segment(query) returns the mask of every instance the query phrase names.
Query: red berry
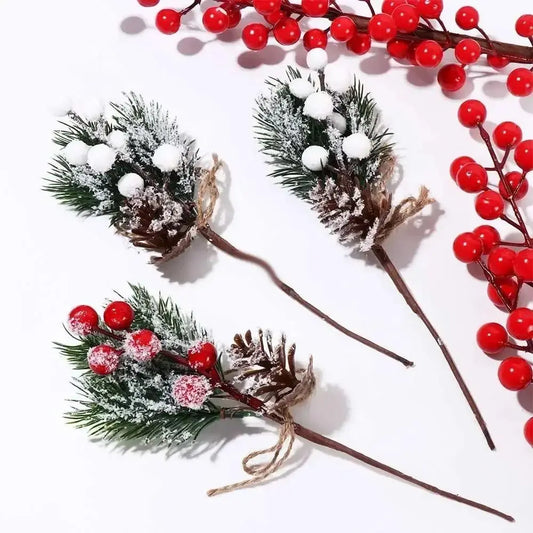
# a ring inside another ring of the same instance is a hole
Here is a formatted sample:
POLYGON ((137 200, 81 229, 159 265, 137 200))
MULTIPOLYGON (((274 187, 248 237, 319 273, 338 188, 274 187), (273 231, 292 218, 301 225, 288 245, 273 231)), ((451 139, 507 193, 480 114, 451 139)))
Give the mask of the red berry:
POLYGON ((99 345, 92 348, 88 351, 87 358, 90 369, 95 373, 99 375, 107 375, 113 373, 118 367, 121 357, 121 352, 109 345, 99 345))
POLYGON ((253 0, 253 6, 257 12, 263 15, 268 15, 280 11, 281 5, 281 0, 253 0))
POLYGON ((512 171, 505 175, 505 179, 508 185, 511 190, 511 194, 507 193, 507 188, 504 182, 500 179, 499 186, 499 190, 502 197, 508 200, 512 197, 517 201, 518 201, 524 198, 528 192, 529 186, 527 179, 523 177, 521 173, 516 171, 512 171))
POLYGON ((515 27, 517 33, 522 37, 529 38, 533 37, 533 14, 525 14, 520 16, 517 21, 515 27))
POLYGON ((448 64, 440 69, 438 75, 438 83, 444 91, 453 92, 460 90, 465 85, 466 79, 466 74, 464 69, 461 65, 453 64, 448 64))
POLYGON ((224 10, 225 10, 228 15, 229 19, 228 29, 234 28, 240 23, 241 19, 241 13, 240 9, 233 4, 229 2, 225 2, 219 6, 224 10))
POLYGON ((397 27, 398 31, 405 33, 410 33, 416 30, 419 23, 420 18, 418 12, 416 8, 408 4, 398 5, 391 15, 397 27))
POLYGON ((399 6, 407 3, 406 0, 385 0, 382 5, 381 12, 390 15, 392 15, 395 9, 399 6))
POLYGON ((158 2, 161 0, 137 0, 140 5, 144 7, 153 7, 160 3, 158 2))
POLYGON ((533 376, 533 372, 530 364, 524 359, 520 357, 510 357, 501 362, 498 372, 498 376, 501 383, 506 389, 513 391, 517 391, 525 389, 529 384, 530 386, 533 376))
POLYGON ((363 55, 367 53, 370 49, 371 45, 371 37, 367 34, 362 34, 356 33, 356 35, 346 43, 347 49, 358 55, 363 55))
POLYGON ((457 24, 461 29, 466 30, 471 30, 477 27, 479 23, 479 15, 478 11, 474 8, 470 6, 464 6, 457 11, 455 19, 457 24))
POLYGON ((68 324, 69 329, 74 333, 78 335, 88 335, 98 327, 99 319, 97 312, 92 307, 85 305, 81 305, 76 307, 69 313, 68 324))
POLYGON ((533 170, 533 140, 526 140, 519 143, 515 150, 514 157, 515 161, 520 168, 527 173, 533 170))
POLYGON ((215 366, 217 359, 217 352, 215 346, 208 342, 199 342, 190 348, 187 353, 190 366, 196 370, 206 372, 210 370, 215 366))
POLYGON ((333 39, 340 42, 346 42, 350 40, 356 33, 356 26, 354 22, 350 17, 346 16, 339 16, 332 21, 330 28, 330 33, 333 39))
POLYGON ((488 254, 501 240, 499 232, 493 226, 487 225, 481 225, 473 230, 473 233, 478 236, 481 240, 483 245, 483 255, 488 254))
POLYGON ((157 13, 155 21, 156 26, 159 31, 165 34, 170 35, 175 33, 179 30, 181 22, 181 14, 177 11, 173 9, 162 9, 157 13))
POLYGON ((303 38, 303 42, 304 48, 308 51, 315 48, 320 48, 325 49, 327 45, 327 33, 319 29, 314 28, 306 31, 303 38))
POLYGON ((453 244, 453 250, 456 258, 460 261, 466 263, 473 263, 480 259, 483 249, 483 244, 480 238, 471 232, 465 232, 456 237, 453 244))
POLYGON ((329 0, 302 0, 301 4, 303 12, 310 17, 323 17, 327 12, 329 8, 329 0))
POLYGON ((125 330, 129 328, 133 322, 134 318, 134 312, 131 306, 127 302, 121 301, 115 301, 108 305, 105 310, 103 316, 105 324, 111 329, 116 330, 125 330))
POLYGON ((497 323, 487 323, 480 327, 477 333, 477 343, 481 350, 488 354, 496 354, 502 351, 505 347, 508 340, 508 334, 505 328, 501 325, 497 323))
POLYGON ((501 299, 498 292, 492 284, 489 284, 487 290, 487 294, 490 300, 498 307, 506 307, 506 302, 512 305, 515 301, 518 293, 518 286, 515 280, 511 278, 501 278, 496 280, 496 284, 499 288, 504 297, 505 301, 501 299))
POLYGON ((525 437, 527 442, 532 446, 533 446, 533 418, 530 418, 528 422, 526 424, 524 430, 524 435, 525 437))
POLYGON ((468 163, 459 170, 456 176, 456 181, 461 190, 468 193, 478 193, 486 189, 488 184, 488 175, 486 170, 480 165, 476 163, 468 163))
POLYGON ((443 0, 420 0, 418 7, 419 12, 422 17, 430 19, 435 19, 439 18, 442 13, 443 9, 443 0))
POLYGON ((510 63, 509 59, 503 56, 492 55, 488 55, 487 60, 489 65, 496 69, 500 69, 504 68, 510 63))
POLYGON ((513 122, 507 121, 498 125, 493 132, 493 140, 498 147, 502 149, 515 148, 522 139, 522 131, 520 127, 513 122))
POLYGON ((492 190, 488 190, 480 193, 476 198, 475 207, 477 214, 482 218, 486 220, 493 220, 500 217, 503 213, 504 209, 504 201, 500 194, 492 190))
POLYGON ((465 64, 471 64, 477 62, 481 55, 481 48, 480 44, 476 41, 472 39, 462 39, 457 45, 455 49, 455 54, 456 58, 460 63, 465 64))
POLYGON ((274 25, 273 34, 275 38, 280 44, 285 45, 290 45, 295 44, 299 40, 301 33, 300 27, 297 21, 291 18, 284 18, 274 25))
POLYGON ((519 97, 526 97, 533 94, 533 72, 525 68, 517 68, 510 73, 507 80, 507 87, 510 93, 519 97))
POLYGON ((475 163, 474 159, 468 156, 460 156, 454 160, 450 166, 450 175, 455 182, 458 175, 457 174, 461 168, 470 163, 475 163))
POLYGON ((243 28, 242 34, 242 38, 244 43, 249 49, 257 51, 262 49, 266 47, 268 40, 268 36, 269 30, 265 25, 258 23, 251 23, 243 28))
POLYGON ((287 16, 285 13, 280 10, 267 15, 262 15, 265 20, 265 21, 272 25, 274 25, 281 20, 287 16))
POLYGON ((368 25, 368 31, 372 39, 379 42, 388 42, 396 36, 397 32, 397 28, 392 16, 383 13, 372 16, 368 25))
POLYGON ((461 124, 468 128, 473 128, 485 122, 487 114, 486 106, 478 100, 467 100, 460 105, 458 112, 458 117, 461 124))
POLYGON ((407 57, 410 47, 410 43, 406 41, 399 39, 394 38, 387 43, 387 50, 391 57, 398 59, 403 59, 407 57))
POLYGON ((507 321, 507 329, 511 336, 519 340, 529 340, 533 338, 533 312, 530 308, 522 307, 523 308, 518 308, 511 312, 507 321))
POLYGON ((533 250, 528 248, 520 251, 516 255, 514 262, 514 272, 517 277, 521 280, 527 282, 533 281, 533 250))
POLYGON ((212 33, 218 34, 223 32, 227 30, 229 26, 229 16, 227 12, 220 7, 209 7, 205 12, 202 18, 202 22, 206 30, 212 33))
POLYGON ((505 277, 513 274, 513 266, 516 253, 509 248, 501 246, 492 250, 488 256, 487 261, 487 266, 494 275, 498 277, 505 277))
POLYGON ((161 340, 150 330, 138 330, 126 336, 124 343, 124 350, 127 355, 140 362, 146 362, 156 357, 162 348, 161 340))
POLYGON ((443 56, 443 49, 437 42, 430 40, 424 40, 415 48, 415 55, 416 63, 420 66, 428 68, 433 68, 437 66, 441 63, 443 56))

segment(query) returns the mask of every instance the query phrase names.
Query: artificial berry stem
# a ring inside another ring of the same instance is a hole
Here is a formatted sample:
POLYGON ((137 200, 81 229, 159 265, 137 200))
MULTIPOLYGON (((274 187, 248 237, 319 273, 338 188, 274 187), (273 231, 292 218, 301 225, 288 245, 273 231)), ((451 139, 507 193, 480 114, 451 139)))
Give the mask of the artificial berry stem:
POLYGON ((477 264, 481 267, 487 280, 497 293, 500 299, 510 314, 516 307, 516 302, 511 302, 503 292, 494 275, 480 259, 477 264))
POLYGON ((449 351, 436 330, 416 300, 394 264, 384 249, 381 245, 376 245, 371 249, 379 262, 407 303, 412 310, 422 321, 435 340, 444 356, 480 427, 491 450, 495 450, 495 445, 482 415, 474 399, 449 351))

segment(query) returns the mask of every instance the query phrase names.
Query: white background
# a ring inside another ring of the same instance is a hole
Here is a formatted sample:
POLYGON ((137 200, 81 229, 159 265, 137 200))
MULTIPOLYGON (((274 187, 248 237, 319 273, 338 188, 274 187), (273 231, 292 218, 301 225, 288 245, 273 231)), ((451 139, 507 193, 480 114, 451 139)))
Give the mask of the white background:
MULTIPOLYGON (((474 343, 475 331, 484 321, 505 319, 487 300, 484 284, 451 257, 452 238, 478 224, 472 198, 457 189, 448 176, 448 164, 457 155, 485 156, 480 144, 456 122, 457 99, 445 98, 434 81, 435 73, 390 63, 380 49, 361 59, 342 55, 339 60, 358 73, 378 102, 398 144, 403 178, 399 193, 415 193, 421 183, 427 184, 438 202, 418 224, 406 224, 386 247, 451 349, 486 418, 499 450, 490 452, 436 345, 376 265, 350 256, 321 226, 305 204, 273 183, 252 134, 252 107, 267 75, 282 76, 285 65, 303 62, 303 50, 281 52, 273 47, 258 55, 247 52, 236 37, 213 38, 198 28, 190 16, 177 36, 162 36, 151 27, 156 10, 143 9, 133 0, 29 0, 0 2, 1 141, 0 184, 3 261, 1 379, 0 529, 9 533, 47 531, 55 533, 217 531, 358 531, 364 533, 527 532, 533 525, 533 450, 525 443, 521 429, 533 410, 532 390, 519 396, 502 389, 496 377, 498 362, 481 354, 474 343), (67 426, 61 417, 73 392, 70 368, 52 347, 52 340, 67 340, 61 324, 70 308, 84 302, 98 307, 114 290, 127 291, 127 281, 145 283, 154 293, 161 290, 195 313, 220 342, 229 342, 235 332, 260 326, 286 332, 297 344, 301 362, 312 352, 319 372, 319 390, 309 403, 294 412, 302 422, 383 461, 440 486, 497 507, 517 517, 515 525, 443 499, 383 475, 346 458, 300 442, 287 474, 261 487, 208 500, 205 489, 241 479, 240 459, 248 452, 273 442, 276 429, 259 422, 254 429, 233 421, 217 423, 203 434, 202 444, 169 457, 163 453, 130 451, 90 441, 85 433, 67 426), (47 107, 58 96, 118 98, 122 90, 134 90, 159 101, 180 117, 184 130, 196 137, 202 153, 218 152, 230 168, 216 226, 233 243, 269 259, 284 279, 341 322, 417 361, 411 371, 340 335, 276 290, 261 271, 216 252, 199 240, 190 251, 160 272, 146 263, 148 258, 107 229, 107 220, 81 220, 40 190, 54 148, 50 140, 55 123, 47 107)), ((516 119, 531 138, 533 105, 505 94, 501 75, 484 76, 482 66, 459 98, 473 95, 487 102, 490 123, 516 119)), ((482 25, 502 39, 518 41, 512 30, 517 16, 527 11, 530 1, 476 2, 482 13, 482 25)), ((452 22, 459 0, 446 0, 446 20, 452 22)))

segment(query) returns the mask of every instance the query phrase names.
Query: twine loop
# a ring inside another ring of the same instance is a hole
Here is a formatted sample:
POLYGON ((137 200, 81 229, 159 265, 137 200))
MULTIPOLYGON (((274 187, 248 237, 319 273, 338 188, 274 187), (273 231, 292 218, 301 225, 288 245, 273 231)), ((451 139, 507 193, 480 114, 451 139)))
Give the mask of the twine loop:
POLYGON ((195 224, 196 228, 202 228, 207 226, 215 208, 219 195, 219 191, 216 182, 216 172, 222 167, 222 163, 216 154, 212 154, 213 165, 209 168, 202 171, 198 188, 196 205, 197 217, 195 224))

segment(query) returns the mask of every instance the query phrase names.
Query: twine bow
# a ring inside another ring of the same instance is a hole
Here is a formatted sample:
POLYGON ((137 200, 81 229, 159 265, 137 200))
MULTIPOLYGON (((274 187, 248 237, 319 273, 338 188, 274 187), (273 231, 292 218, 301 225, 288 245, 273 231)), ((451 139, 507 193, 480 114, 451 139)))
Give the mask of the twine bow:
POLYGON ((313 362, 311 357, 308 366, 297 386, 270 409, 270 414, 277 419, 282 419, 277 442, 271 447, 249 453, 242 461, 242 468, 251 478, 236 483, 209 490, 206 495, 213 496, 253 486, 258 484, 279 470, 290 456, 295 438, 295 424, 289 409, 307 399, 312 393, 316 385, 316 381, 313 371, 313 362), (264 463, 251 463, 256 457, 272 454, 271 459, 264 463))

